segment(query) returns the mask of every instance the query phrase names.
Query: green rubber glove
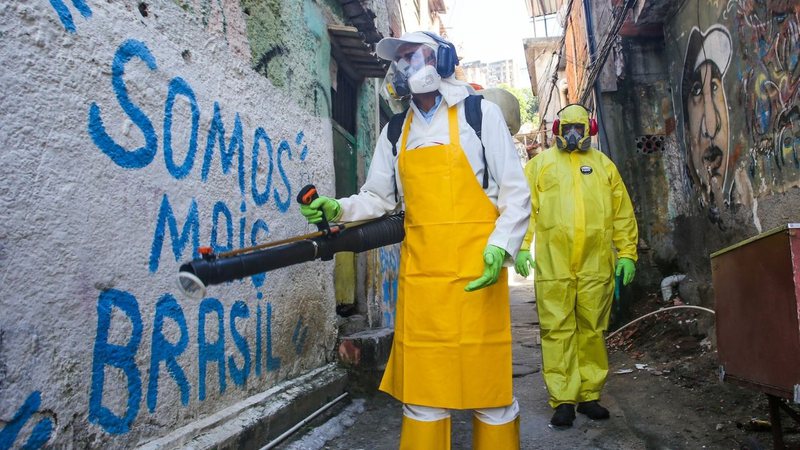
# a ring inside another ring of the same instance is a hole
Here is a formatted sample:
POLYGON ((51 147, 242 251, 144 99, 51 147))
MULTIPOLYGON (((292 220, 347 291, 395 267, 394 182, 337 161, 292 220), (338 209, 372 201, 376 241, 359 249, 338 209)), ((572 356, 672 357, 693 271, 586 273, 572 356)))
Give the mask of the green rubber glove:
POLYGON ((635 276, 636 269, 635 267, 635 263, 631 258, 622 257, 618 259, 616 267, 615 276, 622 277, 622 284, 626 286, 632 282, 635 276))
POLYGON ((323 196, 320 196, 308 205, 300 205, 300 212, 311 224, 315 224, 321 221, 323 213, 328 221, 334 221, 338 220, 342 213, 340 203, 335 199, 323 196))
POLYGON ((483 253, 483 257, 485 265, 482 276, 472 281, 465 286, 465 291, 469 292, 489 286, 495 283, 499 276, 506 253, 505 249, 492 245, 487 245, 483 253))
POLYGON ((530 250, 520 250, 516 258, 515 263, 515 269, 516 273, 524 277, 528 277, 530 273, 530 269, 535 268, 535 261, 531 255, 530 250))

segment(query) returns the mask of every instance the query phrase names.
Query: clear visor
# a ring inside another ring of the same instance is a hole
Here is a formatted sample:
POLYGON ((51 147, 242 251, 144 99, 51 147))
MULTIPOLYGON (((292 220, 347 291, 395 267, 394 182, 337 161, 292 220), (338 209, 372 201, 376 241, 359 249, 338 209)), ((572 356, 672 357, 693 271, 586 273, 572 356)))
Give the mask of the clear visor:
POLYGON ((568 140, 573 139, 578 140, 582 139, 585 135, 585 125, 578 123, 569 123, 567 124, 563 124, 561 132, 563 137, 568 140))
POLYGON ((408 66, 417 70, 427 64, 434 65, 436 64, 436 54, 433 48, 423 44, 415 48, 412 47, 402 46, 398 49, 393 62, 399 66, 397 67, 408 66))

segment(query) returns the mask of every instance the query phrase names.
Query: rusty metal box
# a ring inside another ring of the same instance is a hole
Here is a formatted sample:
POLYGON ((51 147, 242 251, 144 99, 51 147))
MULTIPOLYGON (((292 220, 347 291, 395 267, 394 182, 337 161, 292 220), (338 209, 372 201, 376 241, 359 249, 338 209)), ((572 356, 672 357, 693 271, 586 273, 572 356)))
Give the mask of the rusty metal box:
POLYGON ((800 403, 800 222, 779 227, 711 254, 712 277, 715 298, 717 343, 721 379, 800 403))

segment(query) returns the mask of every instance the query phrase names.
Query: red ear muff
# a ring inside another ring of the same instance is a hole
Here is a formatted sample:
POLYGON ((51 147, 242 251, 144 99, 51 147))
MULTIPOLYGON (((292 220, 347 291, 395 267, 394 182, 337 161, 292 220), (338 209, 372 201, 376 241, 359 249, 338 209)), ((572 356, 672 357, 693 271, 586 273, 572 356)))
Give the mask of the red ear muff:
POLYGON ((553 135, 559 135, 560 133, 560 121, 559 119, 555 119, 552 126, 552 131, 553 135))
POLYGON ((596 119, 590 117, 589 122, 589 136, 593 136, 597 135, 598 131, 598 125, 596 119))

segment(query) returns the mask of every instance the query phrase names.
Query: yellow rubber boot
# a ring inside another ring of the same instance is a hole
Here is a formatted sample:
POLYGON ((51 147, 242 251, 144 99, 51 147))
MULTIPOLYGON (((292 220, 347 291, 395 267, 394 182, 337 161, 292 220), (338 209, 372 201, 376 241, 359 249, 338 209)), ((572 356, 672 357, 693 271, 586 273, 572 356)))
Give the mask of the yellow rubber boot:
POLYGON ((448 418, 436 421, 420 421, 412 419, 404 415, 402 419, 402 425, 399 450, 450 450, 451 442, 451 420, 448 416, 448 418))
POLYGON ((520 450, 520 444, 519 433, 520 419, 519 416, 512 421, 501 425, 491 425, 484 422, 473 416, 473 450, 520 450))

